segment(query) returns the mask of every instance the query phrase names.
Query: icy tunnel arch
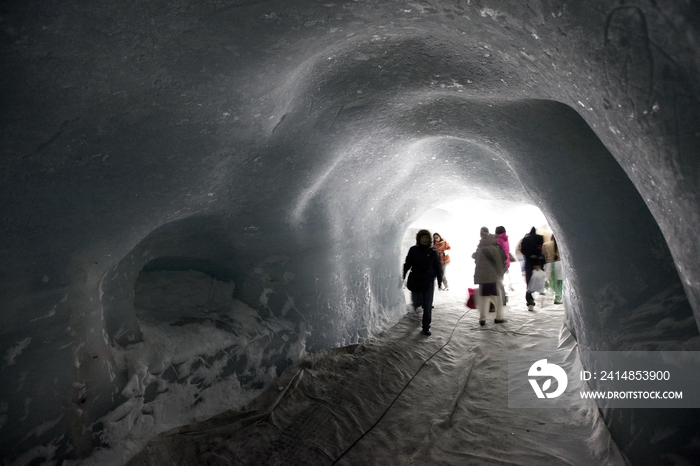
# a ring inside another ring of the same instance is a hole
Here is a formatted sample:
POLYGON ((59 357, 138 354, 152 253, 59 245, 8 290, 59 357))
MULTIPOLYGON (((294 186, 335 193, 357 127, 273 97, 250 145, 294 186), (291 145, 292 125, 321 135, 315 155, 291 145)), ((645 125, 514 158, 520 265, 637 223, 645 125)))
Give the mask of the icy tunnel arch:
MULTIPOLYGON (((320 170, 311 189, 302 195, 305 206, 315 203, 316 212, 307 213, 307 218, 328 223, 329 247, 343 250, 353 229, 369 237, 379 237, 438 202, 466 196, 480 196, 514 200, 530 199, 543 210, 560 236, 563 247, 571 252, 572 264, 584 288, 580 293, 593 296, 606 290, 614 295, 624 296, 628 306, 633 308, 655 293, 646 287, 661 269, 666 281, 656 285, 658 290, 680 284, 664 240, 647 207, 625 173, 588 125, 572 108, 558 102, 527 100, 497 103, 441 97, 401 112, 389 106, 399 124, 384 130, 413 135, 407 144, 396 143, 382 153, 369 142, 344 152, 320 170), (615 262, 607 260, 612 256, 640 260, 630 280, 619 282, 627 267, 625 261, 615 262), (438 107, 443 117, 439 122, 432 122, 425 116, 438 107), (600 219, 603 211, 616 221, 600 219), (641 250, 649 252, 641 258, 637 252, 641 250), (600 271, 600 263, 606 263, 605 270, 600 271)), ((607 346, 610 340, 597 318, 595 300, 577 299, 573 315, 589 315, 575 327, 582 345, 600 348, 607 346)))
MULTIPOLYGON (((394 322, 400 301, 393 287, 398 271, 383 258, 394 250, 404 226, 434 202, 407 177, 388 195, 370 182, 349 190, 334 169, 315 192, 307 191, 335 154, 354 151, 355 158, 339 159, 337 166, 365 179, 409 141, 433 147, 450 140, 488 148, 515 171, 528 196, 565 232, 579 287, 571 296, 569 322, 587 348, 601 348, 613 341, 621 347, 664 347, 674 340, 666 331, 650 338, 626 324, 636 316, 642 327, 652 327, 665 316, 697 327, 684 293, 698 310, 698 242, 683 239, 698 226, 697 191, 697 7, 687 2, 605 1, 592 5, 573 2, 435 2, 428 0, 397 10, 395 2, 268 2, 194 3, 129 9, 117 2, 103 8, 54 5, 42 10, 18 5, 5 15, 7 56, 3 75, 7 112, 3 125, 8 156, 3 161, 3 231, 8 239, 2 266, 7 343, 33 340, 13 366, 8 356, 21 347, 7 346, 9 379, 21 381, 3 388, 3 396, 10 400, 2 444, 16 456, 40 443, 70 444, 80 456, 95 447, 89 427, 105 410, 76 402, 76 380, 102 401, 125 385, 126 372, 115 375, 104 361, 122 325, 139 338, 132 311, 115 305, 118 293, 127 292, 147 259, 138 245, 158 237, 189 237, 182 225, 212 233, 215 250, 201 251, 184 244, 161 249, 162 256, 211 258, 238 272, 237 296, 272 314, 293 305, 314 325, 309 351, 358 340, 370 327, 394 322), (664 316, 639 316, 639 303, 668 289, 675 297, 664 316), (52 389, 37 388, 26 414, 18 386, 44 387, 37 374, 50 365, 58 381, 52 389), (303 195, 309 194, 296 224, 290 227, 288 216, 303 195), (252 240, 265 243, 264 258, 247 252, 252 240), (563 177, 543 177, 544 169, 556 167, 563 177), (597 213, 604 211, 619 220, 600 223, 597 213), (114 268, 134 275, 111 280, 114 268), (369 320, 354 309, 372 308, 369 320), (373 210, 363 208, 373 199, 381 200, 373 210), (296 293, 300 283, 310 284, 306 293, 296 293), (59 420, 45 431, 46 419, 59 420)), ((459 186, 468 177, 460 175, 443 185, 459 186)))
MULTIPOLYGON (((606 292, 633 309, 657 292, 679 283, 670 255, 650 212, 623 170, 578 113, 566 105, 552 101, 526 100, 511 102, 474 101, 457 97, 439 96, 409 107, 402 103, 403 112, 389 106, 385 111, 394 114, 399 124, 383 126, 367 139, 330 143, 337 156, 319 164, 310 186, 291 199, 291 216, 280 219, 287 224, 275 226, 272 241, 284 247, 267 246, 269 255, 289 255, 282 262, 295 263, 294 249, 304 251, 291 274, 300 280, 319 281, 319 277, 308 271, 320 267, 338 290, 330 292, 323 284, 315 293, 330 293, 322 310, 308 302, 309 313, 335 313, 334 322, 315 335, 317 348, 347 343, 388 324, 400 298, 381 283, 395 273, 385 259, 388 251, 393 251, 408 223, 434 204, 466 197, 514 201, 532 200, 545 213, 571 260, 573 291, 569 317, 582 347, 610 349, 609 323, 600 322, 594 297, 606 292), (408 139, 377 150, 374 140, 393 131, 408 139), (629 280, 618 280, 626 271, 626 263, 607 260, 611 256, 635 258, 637 266, 629 280), (370 300, 354 295, 353 284, 371 282, 370 289, 379 296, 370 300), (309 236, 319 247, 307 254, 309 236), (440 120, 425 117, 439 108, 440 120), (333 298, 345 304, 331 310, 333 298), (660 269, 666 282, 658 281, 660 269), (358 270, 371 270, 358 277, 358 270)), ((195 217, 179 223, 189 225, 183 230, 170 224, 145 244, 178 243, 161 249, 163 255, 179 254, 178 249, 207 248, 207 258, 223 255, 239 278, 245 276, 241 263, 250 260, 250 253, 233 245, 236 241, 228 235, 231 219, 204 220, 195 217), (218 226, 198 226, 204 221, 218 226), (211 228, 218 230, 212 240, 211 228)), ((239 287, 248 304, 256 305, 267 283, 239 287)), ((258 229, 271 230, 270 218, 249 219, 258 229)), ((142 254, 149 247, 139 246, 131 256, 142 254)), ((271 155, 281 148, 272 146, 268 151, 271 155)), ((283 286, 280 279, 272 288, 283 286)))
MULTIPOLYGON (((654 189, 650 167, 641 166, 628 151, 646 153, 645 143, 660 153, 659 142, 654 139, 655 115, 659 110, 658 104, 652 104, 654 67, 643 11, 635 5, 610 10, 606 23, 602 70, 595 70, 595 63, 582 48, 575 46, 566 52, 584 59, 585 71, 578 77, 571 71, 560 74, 558 64, 552 63, 553 71, 536 60, 539 37, 527 29, 500 29, 481 24, 491 37, 488 41, 458 29, 413 28, 376 34, 374 30, 361 28, 348 35, 347 41, 338 42, 327 36, 318 48, 297 66, 282 73, 285 79, 276 83, 270 91, 280 103, 270 110, 273 115, 265 132, 272 143, 280 143, 297 131, 312 137, 332 137, 334 148, 324 147, 326 154, 355 152, 357 162, 367 164, 367 157, 387 157, 407 140, 420 142, 432 137, 456 137, 499 152, 518 153, 521 137, 526 141, 540 132, 545 123, 551 131, 558 131, 556 120, 536 124, 540 115, 548 115, 550 107, 561 105, 580 115, 580 124, 591 130, 589 136, 599 141, 640 193, 667 241, 674 224, 660 205, 667 203, 669 190, 681 190, 688 178, 680 173, 667 177, 668 185, 654 189), (599 85, 605 90, 602 108, 628 113, 625 118, 643 115, 651 131, 634 129, 628 123, 601 118, 588 97, 576 99, 564 90, 570 81, 574 88, 599 85), (507 50, 494 50, 491 42, 508 39, 513 47, 507 50), (626 57, 634 57, 632 76, 626 77, 626 57), (522 71, 506 73, 507 63, 522 64, 522 71), (634 134, 632 146, 621 134, 628 130, 634 134), (369 150, 369 146, 381 140, 379 149, 369 150), (502 134, 508 134, 510 142, 501 141, 502 134)), ((694 267, 680 251, 690 246, 671 241, 671 253, 692 307, 696 301, 692 276, 694 267)), ((680 139, 691 133, 693 117, 686 122, 679 119, 673 124, 688 131, 677 133, 680 139)), ((659 160, 658 171, 666 175, 679 169, 659 160)), ((358 166, 331 155, 334 164, 354 170, 358 166)), ((557 148, 542 137, 552 150, 560 150, 566 141, 560 140, 557 148)), ((496 10, 482 10, 482 17, 498 15, 496 10)), ((664 63, 665 80, 673 66, 664 63)), ((516 24, 520 21, 505 14, 506 21, 516 24)), ((685 202, 687 196, 679 195, 674 202, 685 202)), ((310 192, 300 187, 307 201, 310 192)), ((311 177, 316 182, 327 175, 311 177)), ((537 181, 524 179, 524 185, 537 181)), ((294 216, 300 216, 298 204, 294 216)), ((303 50, 305 40, 297 45, 303 50)), ((677 79, 688 79, 682 73, 677 79)))

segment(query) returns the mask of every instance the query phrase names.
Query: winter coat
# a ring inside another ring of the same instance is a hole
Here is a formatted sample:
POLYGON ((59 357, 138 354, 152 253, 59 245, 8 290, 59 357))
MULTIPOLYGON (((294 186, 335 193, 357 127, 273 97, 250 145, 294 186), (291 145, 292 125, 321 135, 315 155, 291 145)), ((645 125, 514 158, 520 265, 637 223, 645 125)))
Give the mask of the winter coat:
POLYGON ((503 250, 506 256, 506 270, 510 267, 511 260, 510 255, 511 257, 508 237, 506 233, 502 233, 495 237, 495 240, 503 250))
POLYGON ((533 227, 530 232, 521 241, 521 251, 526 261, 534 266, 543 266, 545 262, 543 251, 543 236, 537 234, 535 228, 533 227))
POLYGON ((417 245, 410 247, 403 266, 403 276, 405 279, 407 272, 411 272, 408 278, 407 285, 408 289, 412 291, 420 291, 433 286, 436 277, 440 288, 442 286, 443 274, 442 267, 436 249, 430 246, 417 245))
POLYGON ((442 265, 450 262, 450 256, 444 251, 451 249, 450 245, 445 240, 441 240, 443 241, 434 242, 434 246, 438 253, 439 258, 442 265))
POLYGON ((547 264, 552 262, 559 261, 560 259, 557 248, 555 246, 555 241, 549 241, 543 244, 543 249, 546 261, 547 264))
POLYGON ((547 279, 564 280, 564 273, 557 246, 555 241, 551 241, 544 243, 543 247, 546 263, 544 268, 547 279))
POLYGON ((502 279, 505 272, 506 256, 504 251, 494 240, 493 235, 486 235, 481 239, 475 252, 472 256, 475 260, 476 264, 474 278, 474 284, 498 283, 502 279))

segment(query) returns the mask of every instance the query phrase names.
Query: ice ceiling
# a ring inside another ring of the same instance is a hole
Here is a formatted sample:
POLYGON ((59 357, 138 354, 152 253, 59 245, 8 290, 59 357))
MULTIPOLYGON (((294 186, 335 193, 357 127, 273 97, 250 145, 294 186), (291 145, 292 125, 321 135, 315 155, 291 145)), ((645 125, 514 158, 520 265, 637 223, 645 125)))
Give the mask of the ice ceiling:
MULTIPOLYGON (((124 357, 162 322, 196 317, 215 308, 238 309, 222 327, 265 322, 267 343, 225 370, 255 390, 305 353, 356 342, 396 322, 405 310, 398 283, 401 237, 409 224, 438 203, 465 199, 535 203, 558 236, 571 274, 566 298, 567 324, 583 349, 690 349, 697 345, 700 310, 700 183, 698 4, 681 0, 507 2, 492 0, 416 1, 152 1, 7 2, 0 8, 3 158, 0 164, 2 367, 0 394, 0 449, 6 458, 87 456, 99 445, 100 419, 145 389, 144 374, 169 358, 141 345, 153 366, 124 357), (165 311, 181 301, 203 308, 165 311), (182 282, 193 292, 177 301, 182 282), (652 313, 647 302, 664 302, 652 313)), ((634 451, 629 412, 605 413, 620 448, 634 451)), ((680 425, 696 427, 693 411, 673 414, 680 425)), ((252 340, 239 332, 235 345, 244 349, 252 340)), ((632 415, 655 422, 641 409, 632 415)), ((199 342, 213 344, 203 331, 199 342)))

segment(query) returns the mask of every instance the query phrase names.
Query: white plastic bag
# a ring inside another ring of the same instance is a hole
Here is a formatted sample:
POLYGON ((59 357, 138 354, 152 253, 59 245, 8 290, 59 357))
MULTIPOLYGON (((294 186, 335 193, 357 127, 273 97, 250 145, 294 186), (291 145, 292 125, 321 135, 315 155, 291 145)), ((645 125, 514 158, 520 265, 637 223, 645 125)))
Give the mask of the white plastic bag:
POLYGON ((546 279, 551 279, 555 278, 557 280, 564 280, 563 267, 561 261, 555 261, 557 262, 546 263, 545 266, 546 279))
POLYGON ((537 269, 532 270, 532 275, 528 283, 527 292, 535 292, 544 293, 545 287, 546 278, 546 274, 543 270, 537 269))

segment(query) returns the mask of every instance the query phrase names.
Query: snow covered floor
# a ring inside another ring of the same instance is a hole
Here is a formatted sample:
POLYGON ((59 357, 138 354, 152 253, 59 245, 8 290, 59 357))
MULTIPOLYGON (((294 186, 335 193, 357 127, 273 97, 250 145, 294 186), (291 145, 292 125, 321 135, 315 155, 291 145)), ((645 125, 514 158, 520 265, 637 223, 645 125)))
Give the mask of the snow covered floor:
POLYGON ((172 430, 153 440, 130 464, 236 464, 303 465, 407 464, 618 465, 625 464, 593 404, 583 404, 565 409, 508 409, 507 352, 525 349, 551 350, 559 347, 564 359, 576 359, 575 343, 566 330, 562 332, 563 306, 554 306, 550 297, 540 297, 536 312, 527 312, 521 285, 511 294, 505 324, 494 324, 492 319, 480 328, 476 312, 463 307, 466 290, 455 287, 450 292, 436 292, 432 337, 420 334, 420 317, 411 312, 391 329, 365 343, 309 355, 283 373, 264 393, 241 411, 229 411, 206 421, 172 430))

